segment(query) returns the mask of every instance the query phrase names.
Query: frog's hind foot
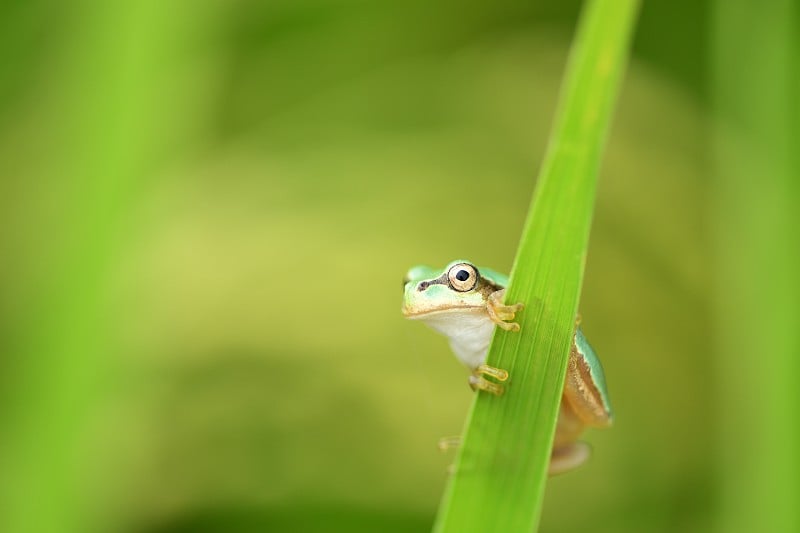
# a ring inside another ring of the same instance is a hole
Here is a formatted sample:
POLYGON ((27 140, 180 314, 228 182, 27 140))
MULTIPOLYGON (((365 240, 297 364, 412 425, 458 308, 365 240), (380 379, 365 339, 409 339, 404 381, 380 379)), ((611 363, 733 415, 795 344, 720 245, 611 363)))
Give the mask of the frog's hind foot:
POLYGON ((492 293, 488 298, 486 308, 489 316, 493 323, 505 330, 510 331, 519 331, 520 325, 515 322, 508 322, 514 319, 516 313, 524 308, 524 304, 520 303, 509 305, 504 305, 503 300, 507 289, 503 289, 492 293))
POLYGON ((449 436, 440 438, 437 444, 438 449, 443 452, 453 449, 457 449, 461 446, 462 438, 459 436, 449 436))
MULTIPOLYGON (((449 436, 440 438, 437 444, 438 449, 442 452, 446 452, 452 450, 459 449, 462 443, 462 439, 461 436, 449 436)), ((447 468, 447 474, 451 476, 455 474, 457 469, 455 463, 451 463, 447 468)))
POLYGON ((587 443, 578 441, 553 450, 550 461, 548 472, 550 476, 556 475, 570 471, 582 465, 591 456, 591 448, 587 443))

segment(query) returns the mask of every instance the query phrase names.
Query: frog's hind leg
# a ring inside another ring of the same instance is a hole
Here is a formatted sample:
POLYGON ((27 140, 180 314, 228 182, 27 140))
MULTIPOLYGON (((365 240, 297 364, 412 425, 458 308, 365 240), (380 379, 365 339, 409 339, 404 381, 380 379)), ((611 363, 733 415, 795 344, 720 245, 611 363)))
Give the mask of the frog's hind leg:
MULTIPOLYGON (((576 331, 570 351, 563 393, 563 397, 567 402, 577 418, 586 426, 598 428, 606 428, 612 424, 612 415, 602 393, 597 384, 589 360, 596 362, 599 370, 599 363, 593 352, 589 353, 582 352, 577 342, 578 336, 583 334, 578 329, 576 331)), ((591 350, 590 346, 584 345, 585 350, 591 350)))
POLYGON ((578 467, 589 457, 591 450, 587 444, 577 440, 586 427, 571 406, 567 398, 563 395, 557 421, 549 470, 550 475, 560 474, 578 467))
POLYGON ((548 473, 551 476, 567 472, 572 470, 583 464, 591 456, 591 448, 586 442, 577 441, 554 449, 551 456, 548 473))

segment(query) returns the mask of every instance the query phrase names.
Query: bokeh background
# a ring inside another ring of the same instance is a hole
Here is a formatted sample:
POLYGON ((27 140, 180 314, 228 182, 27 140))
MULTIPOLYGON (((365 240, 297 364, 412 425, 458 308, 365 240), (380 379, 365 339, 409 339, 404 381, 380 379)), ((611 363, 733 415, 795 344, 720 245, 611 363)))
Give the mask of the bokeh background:
MULTIPOLYGON (((401 279, 412 264, 442 265, 459 257, 506 272, 510 267, 542 157, 580 4, 576 1, 517 2, 302 0, 105 3, 5 2, 0 10, 0 101, 2 356, 0 367, 4 511, 11 525, 31 521, 30 531, 216 532, 283 531, 425 531, 430 529, 453 455, 436 450, 437 438, 459 433, 471 399, 464 370, 450 353, 443 338, 400 317, 401 279)), ((596 452, 585 468, 549 481, 542 531, 706 531, 714 524, 716 432, 709 315, 713 271, 709 268, 708 5, 675 0, 644 4, 602 171, 581 307, 585 331, 603 360, 617 419, 613 430, 587 434, 596 452)))

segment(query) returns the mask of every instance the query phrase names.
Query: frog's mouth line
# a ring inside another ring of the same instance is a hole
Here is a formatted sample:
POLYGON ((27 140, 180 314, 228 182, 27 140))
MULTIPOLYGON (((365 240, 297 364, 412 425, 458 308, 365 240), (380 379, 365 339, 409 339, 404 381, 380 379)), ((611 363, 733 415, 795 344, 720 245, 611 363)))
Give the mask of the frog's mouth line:
POLYGON ((403 308, 402 312, 405 317, 411 319, 415 319, 440 314, 445 314, 456 311, 480 310, 485 308, 485 306, 473 305, 468 305, 464 306, 450 306, 427 311, 410 312, 403 308))

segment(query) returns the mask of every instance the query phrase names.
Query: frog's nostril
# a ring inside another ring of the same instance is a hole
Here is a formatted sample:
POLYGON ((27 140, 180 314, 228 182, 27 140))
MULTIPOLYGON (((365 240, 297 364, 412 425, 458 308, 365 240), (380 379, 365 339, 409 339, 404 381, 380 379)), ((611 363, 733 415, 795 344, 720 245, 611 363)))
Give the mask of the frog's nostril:
POLYGON ((417 290, 420 292, 425 291, 430 284, 430 283, 426 281, 422 281, 424 282, 419 283, 417 287, 417 290))

